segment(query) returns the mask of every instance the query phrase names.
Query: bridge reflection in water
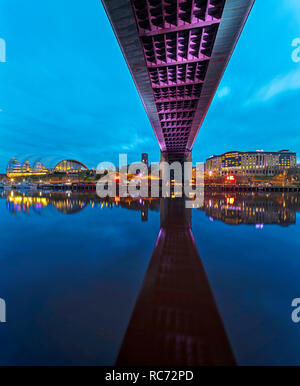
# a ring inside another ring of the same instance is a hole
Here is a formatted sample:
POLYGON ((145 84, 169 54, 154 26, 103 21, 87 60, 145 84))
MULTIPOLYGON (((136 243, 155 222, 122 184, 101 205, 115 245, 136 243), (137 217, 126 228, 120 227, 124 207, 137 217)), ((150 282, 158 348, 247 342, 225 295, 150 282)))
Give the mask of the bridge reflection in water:
POLYGON ((235 361, 204 269, 194 240, 191 228, 191 209, 185 209, 185 202, 181 199, 163 199, 160 206, 161 210, 161 227, 151 260, 117 360, 117 365, 233 365, 235 361))
MULTIPOLYGON (((11 215, 38 215, 42 213, 47 217, 47 211, 59 211, 62 215, 69 214, 76 217, 83 211, 98 209, 122 207, 124 209, 140 212, 142 222, 151 217, 151 211, 160 211, 161 220, 159 233, 144 281, 131 316, 125 318, 129 320, 126 332, 124 326, 118 342, 120 346, 116 361, 117 365, 231 365, 236 363, 204 269, 193 236, 191 227, 192 209, 185 209, 184 200, 178 199, 124 199, 114 198, 101 199, 93 193, 43 192, 25 193, 15 191, 9 192, 4 191, 0 195, 11 215)), ((294 225, 297 220, 296 213, 300 211, 300 203, 299 196, 294 194, 260 194, 242 193, 230 194, 209 192, 205 197, 203 206, 194 211, 193 216, 198 215, 198 210, 205 212, 208 221, 221 221, 231 226, 246 224, 257 227, 268 226, 285 226, 294 225)))

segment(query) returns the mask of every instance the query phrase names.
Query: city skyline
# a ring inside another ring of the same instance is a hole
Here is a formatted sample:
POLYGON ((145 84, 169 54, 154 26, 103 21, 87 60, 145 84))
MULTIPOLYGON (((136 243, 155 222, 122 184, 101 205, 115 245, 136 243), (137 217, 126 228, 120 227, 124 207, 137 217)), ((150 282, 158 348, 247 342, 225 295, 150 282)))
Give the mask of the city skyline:
MULTIPOLYGON (((84 167, 85 170, 90 170, 88 169, 97 170, 98 165, 94 168, 89 168, 80 160, 76 160, 68 158, 59 159, 58 161, 53 159, 47 162, 47 158, 39 157, 37 160, 36 157, 28 157, 19 159, 17 156, 13 156, 7 163, 6 167, 4 171, 6 172, 11 169, 13 164, 17 164, 13 166, 20 170, 24 168, 43 169, 41 168, 50 169, 56 169, 58 165, 64 162, 70 161, 79 164, 84 167)), ((197 160, 197 163, 201 163, 206 164, 211 160, 217 158, 221 158, 225 156, 231 156, 231 154, 243 155, 247 156, 249 154, 257 155, 264 154, 274 154, 278 155, 281 153, 288 153, 294 156, 295 160, 292 166, 297 166, 297 153, 292 151, 288 149, 265 151, 262 149, 258 150, 249 150, 245 151, 235 150, 229 150, 221 154, 214 154, 210 156, 206 159, 201 161, 197 160)), ((157 164, 158 160, 149 160, 148 153, 141 153, 141 162, 146 164, 149 168, 153 162, 157 164)), ((139 158, 138 155, 133 163, 139 162, 139 158)), ((0 169, 0 174, 4 174, 2 172, 0 169)), ((288 167, 290 165, 283 165, 288 167)))
MULTIPOLYGON (((91 168, 104 160, 116 162, 119 153, 128 153, 130 162, 135 161, 141 152, 148 152, 150 161, 159 159, 159 147, 120 50, 101 4, 88 4, 83 8, 68 1, 63 4, 55 1, 51 4, 35 4, 36 14, 24 4, 15 9, 15 24, 9 23, 6 16, 14 6, 13 2, 1 5, 1 27, 0 36, 5 39, 7 48, 7 62, 0 64, 0 79, 2 86, 0 93, 0 135, 2 146, 0 153, 0 170, 5 170, 8 161, 13 155, 25 159, 29 156, 38 159, 42 156, 51 159, 73 158, 82 160, 91 168), (36 35, 29 31, 20 38, 19 29, 25 23, 29 23, 40 32, 36 35), (61 29, 60 12, 54 13, 57 6, 65 16, 64 23, 68 28, 61 29), (103 50, 109 52, 112 60, 103 60, 103 50), (83 28, 75 31, 75 26, 81 21, 83 28), (111 84, 115 84, 117 94, 111 88, 111 84)), ((237 147, 240 151, 262 148, 266 151, 294 146, 293 151, 300 153, 300 139, 297 132, 299 120, 295 113, 300 86, 299 82, 300 64, 292 60, 292 42, 297 37, 299 16, 295 10, 300 4, 291 0, 277 7, 268 0, 263 3, 256 2, 227 69, 193 147, 193 161, 203 161, 214 153, 220 154, 237 147), (287 16, 290 20, 283 32, 273 28, 287 16), (265 15, 271 3, 274 10, 266 20, 265 15), (266 50, 273 51, 272 55, 264 55, 266 50), (274 40, 280 49, 274 49, 274 40)))

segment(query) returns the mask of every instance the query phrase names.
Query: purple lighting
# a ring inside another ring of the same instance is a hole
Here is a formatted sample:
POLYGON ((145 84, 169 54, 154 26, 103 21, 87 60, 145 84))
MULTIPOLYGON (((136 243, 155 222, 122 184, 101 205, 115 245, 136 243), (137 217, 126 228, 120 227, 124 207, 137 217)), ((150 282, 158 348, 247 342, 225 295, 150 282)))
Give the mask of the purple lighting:
POLYGON ((216 35, 223 11, 225 0, 208 0, 204 1, 172 0, 159 1, 147 0, 131 0, 138 28, 139 35, 147 67, 156 106, 159 117, 160 129, 163 134, 164 142, 163 146, 168 153, 189 153, 191 149, 187 149, 187 144, 191 131, 194 116, 201 93, 216 35))
POLYGON ((162 152, 167 155, 190 155, 194 141, 218 86, 253 4, 254 0, 102 0, 120 45, 157 138, 162 152))

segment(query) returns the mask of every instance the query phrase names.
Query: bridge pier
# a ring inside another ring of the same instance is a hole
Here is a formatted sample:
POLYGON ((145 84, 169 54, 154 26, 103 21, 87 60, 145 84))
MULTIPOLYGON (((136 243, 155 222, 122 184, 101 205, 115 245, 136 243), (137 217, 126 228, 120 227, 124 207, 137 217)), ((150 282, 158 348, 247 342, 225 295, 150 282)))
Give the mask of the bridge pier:
MULTIPOLYGON (((191 173, 193 172, 190 169, 190 173, 185 174, 184 165, 185 162, 191 162, 192 164, 192 152, 186 153, 173 153, 161 152, 161 156, 160 163, 164 162, 168 164, 169 166, 175 162, 179 162, 181 166, 181 170, 182 174, 181 182, 184 183, 185 180, 189 181, 192 177, 191 173)), ((175 174, 173 169, 171 167, 170 172, 170 178, 171 180, 175 178, 175 174)), ((164 174, 164 168, 165 167, 161 166, 162 174, 164 174)))
POLYGON ((166 162, 170 164, 174 162, 180 162, 183 166, 184 162, 192 162, 192 152, 186 153, 175 153, 161 152, 161 155, 160 162, 166 162))

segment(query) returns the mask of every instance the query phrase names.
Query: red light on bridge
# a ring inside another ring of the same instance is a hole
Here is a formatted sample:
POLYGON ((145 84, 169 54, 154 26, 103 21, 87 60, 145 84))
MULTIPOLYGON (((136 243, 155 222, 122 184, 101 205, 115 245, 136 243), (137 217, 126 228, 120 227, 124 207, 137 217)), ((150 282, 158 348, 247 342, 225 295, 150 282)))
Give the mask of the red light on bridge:
POLYGON ((232 182, 236 181, 236 177, 233 175, 228 175, 226 178, 226 180, 232 182))

